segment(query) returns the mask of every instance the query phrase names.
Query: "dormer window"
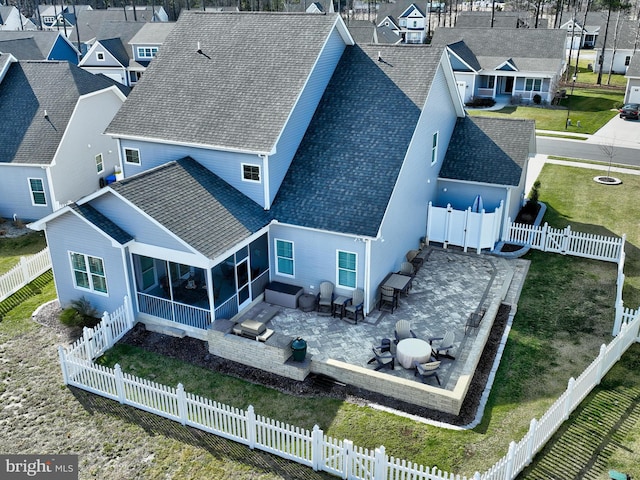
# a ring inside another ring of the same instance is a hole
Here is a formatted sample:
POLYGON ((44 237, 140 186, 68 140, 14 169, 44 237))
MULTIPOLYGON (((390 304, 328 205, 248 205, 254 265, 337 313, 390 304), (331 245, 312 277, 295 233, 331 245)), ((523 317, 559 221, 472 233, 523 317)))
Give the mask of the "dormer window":
POLYGON ((157 54, 158 50, 158 47, 138 47, 137 50, 137 54, 139 58, 146 58, 150 59, 154 58, 157 54))
POLYGON ((100 61, 104 61, 105 59, 105 57, 104 52, 97 52, 96 55, 97 60, 100 61))

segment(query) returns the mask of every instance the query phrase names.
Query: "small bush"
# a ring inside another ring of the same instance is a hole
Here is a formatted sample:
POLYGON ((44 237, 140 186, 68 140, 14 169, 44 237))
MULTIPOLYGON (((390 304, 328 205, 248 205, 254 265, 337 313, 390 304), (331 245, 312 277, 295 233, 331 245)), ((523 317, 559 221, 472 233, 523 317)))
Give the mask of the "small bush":
POLYGON ((99 323, 99 316, 98 312, 85 297, 81 297, 80 299, 72 301, 70 306, 63 310, 60 315, 60 321, 65 325, 72 327, 91 327, 99 323))
POLYGON ((490 107, 494 106, 496 102, 493 98, 475 98, 475 97, 470 99, 470 101, 466 102, 465 105, 469 107, 475 108, 490 107))
POLYGON ((540 106, 542 99, 541 95, 537 94, 536 93, 533 97, 533 103, 540 106))

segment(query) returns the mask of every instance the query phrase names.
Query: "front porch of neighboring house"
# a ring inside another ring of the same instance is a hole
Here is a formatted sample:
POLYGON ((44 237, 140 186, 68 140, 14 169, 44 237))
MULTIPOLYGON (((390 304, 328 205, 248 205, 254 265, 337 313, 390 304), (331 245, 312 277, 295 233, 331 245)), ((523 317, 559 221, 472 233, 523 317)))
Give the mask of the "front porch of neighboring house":
POLYGON ((175 261, 136 254, 132 254, 135 289, 136 306, 143 322, 183 329, 196 338, 205 338, 207 329, 215 319, 231 318, 262 294, 269 280, 268 239, 266 234, 246 245, 241 247, 211 268, 204 268, 175 261))
POLYGON ((519 76, 479 75, 477 83, 476 97, 488 97, 496 99, 497 97, 507 95, 511 97, 512 103, 533 103, 535 94, 541 95, 541 101, 551 102, 551 79, 547 78, 538 78, 519 76))

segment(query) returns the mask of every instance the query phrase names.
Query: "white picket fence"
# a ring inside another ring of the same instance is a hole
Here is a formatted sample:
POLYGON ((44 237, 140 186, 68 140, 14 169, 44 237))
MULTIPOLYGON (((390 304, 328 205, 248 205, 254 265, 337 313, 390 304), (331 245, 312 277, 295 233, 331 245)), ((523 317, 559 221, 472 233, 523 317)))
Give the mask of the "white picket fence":
MULTIPOLYGON (((310 467, 317 471, 325 471, 345 479, 380 480, 394 479, 411 480, 466 480, 467 476, 461 476, 386 455, 384 446, 370 450, 355 446, 348 440, 337 440, 326 436, 316 424, 311 431, 256 415, 252 406, 243 411, 185 391, 181 383, 175 388, 163 385, 125 373, 116 364, 113 369, 94 364, 93 360, 109 348, 134 325, 130 301, 125 297, 124 305, 112 314, 105 313, 100 324, 92 329, 85 329, 82 337, 69 348, 59 347, 59 356, 65 383, 146 411, 220 436, 279 456, 310 467)), ((630 346, 637 341, 640 327, 640 310, 628 313, 618 335, 607 345, 602 345, 598 356, 577 379, 570 379, 566 390, 539 420, 532 419, 528 433, 518 442, 511 442, 508 453, 486 472, 473 474, 473 480, 513 480, 532 460, 535 455, 630 346)))
POLYGON ((569 225, 564 229, 558 229, 551 227, 546 224, 539 226, 512 223, 509 218, 502 240, 506 243, 525 245, 538 250, 582 257, 618 263, 624 250, 625 237, 605 236, 573 231, 569 225))
POLYGON ((48 247, 34 255, 27 257, 21 257, 19 263, 8 272, 0 276, 0 301, 5 299, 44 273, 51 268, 51 262, 48 247))

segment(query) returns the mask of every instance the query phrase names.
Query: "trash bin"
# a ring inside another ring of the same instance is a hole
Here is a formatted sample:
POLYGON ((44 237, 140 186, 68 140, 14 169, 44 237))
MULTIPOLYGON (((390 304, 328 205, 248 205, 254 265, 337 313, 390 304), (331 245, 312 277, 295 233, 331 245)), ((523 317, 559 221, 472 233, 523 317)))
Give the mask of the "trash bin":
POLYGON ((304 361, 306 354, 307 344, 305 340, 298 336, 291 344, 291 348, 293 352, 293 360, 300 362, 304 361))

